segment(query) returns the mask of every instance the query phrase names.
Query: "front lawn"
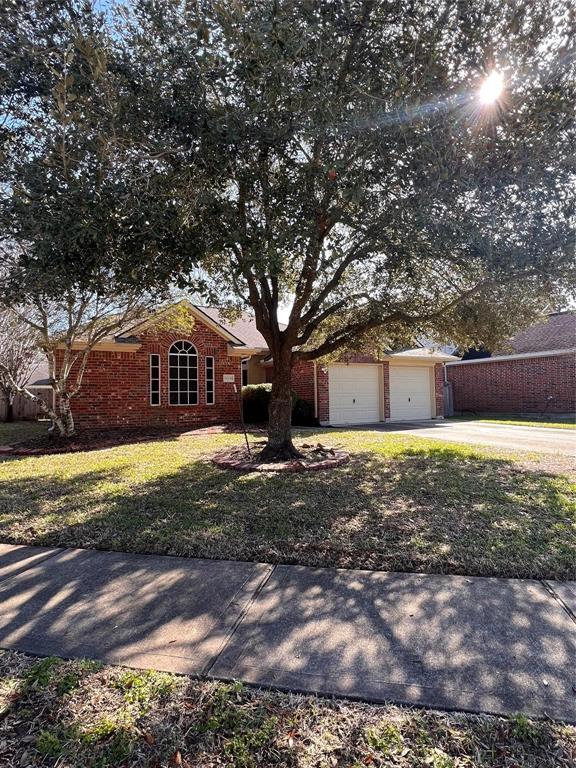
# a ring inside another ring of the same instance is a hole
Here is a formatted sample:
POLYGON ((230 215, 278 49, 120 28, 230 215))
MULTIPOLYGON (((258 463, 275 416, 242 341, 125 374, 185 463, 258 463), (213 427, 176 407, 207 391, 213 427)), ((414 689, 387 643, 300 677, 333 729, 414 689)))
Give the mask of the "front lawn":
POLYGON ((544 418, 540 419, 518 416, 510 416, 493 414, 482 416, 458 416, 446 417, 446 421, 477 421, 483 423, 493 423, 510 425, 544 427, 576 430, 576 420, 572 417, 565 417, 551 416, 549 421, 544 418))
POLYGON ((248 689, 240 685, 198 681, 182 676, 104 666, 88 661, 63 661, 54 657, 40 660, 11 652, 0 652, 0 765, 13 766, 108 768, 127 766, 146 768, 212 768, 217 765, 238 768, 318 768, 325 766, 427 768, 571 768, 576 758, 576 727, 532 720, 520 714, 510 718, 419 710, 395 706, 378 706, 248 689))
POLYGON ((48 421, 16 421, 8 423, 0 421, 0 446, 10 445, 24 440, 28 440, 39 436, 46 433, 49 425, 48 421))
POLYGON ((570 579, 576 578, 576 517, 573 486, 565 476, 530 468, 486 450, 401 435, 375 432, 318 430, 304 433, 308 442, 319 440, 348 449, 353 455, 349 464, 331 472, 295 474, 239 474, 218 469, 206 458, 220 448, 241 442, 240 434, 190 436, 69 454, 5 459, 0 462, 0 540, 14 543, 82 547, 191 556, 387 570, 522 577, 570 579))

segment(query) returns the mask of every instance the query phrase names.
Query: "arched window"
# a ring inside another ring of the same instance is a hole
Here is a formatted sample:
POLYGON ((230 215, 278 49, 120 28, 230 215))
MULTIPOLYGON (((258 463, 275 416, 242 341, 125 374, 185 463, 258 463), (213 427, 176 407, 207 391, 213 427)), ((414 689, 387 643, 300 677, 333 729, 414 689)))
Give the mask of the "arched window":
POLYGON ((198 357, 196 348, 189 341, 176 341, 169 349, 169 401, 171 405, 198 405, 198 357))

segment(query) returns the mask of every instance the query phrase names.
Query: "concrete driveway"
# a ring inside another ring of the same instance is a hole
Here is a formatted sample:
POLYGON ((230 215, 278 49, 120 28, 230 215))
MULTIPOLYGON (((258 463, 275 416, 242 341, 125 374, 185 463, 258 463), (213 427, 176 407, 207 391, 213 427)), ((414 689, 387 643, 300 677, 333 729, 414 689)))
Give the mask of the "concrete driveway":
POLYGON ((363 428, 394 433, 401 433, 447 441, 502 448, 559 454, 576 457, 576 430, 543 427, 521 426, 502 424, 493 424, 474 421, 440 421, 422 421, 372 425, 363 428))

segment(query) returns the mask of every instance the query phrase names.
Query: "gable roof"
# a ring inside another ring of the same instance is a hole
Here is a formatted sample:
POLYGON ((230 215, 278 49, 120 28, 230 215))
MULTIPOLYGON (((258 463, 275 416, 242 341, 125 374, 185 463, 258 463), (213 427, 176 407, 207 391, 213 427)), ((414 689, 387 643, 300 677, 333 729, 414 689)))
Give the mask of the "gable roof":
POLYGON ((150 312, 144 317, 137 322, 116 331, 114 338, 118 343, 132 338, 136 339, 138 330, 144 329, 152 322, 153 318, 157 318, 169 311, 172 307, 180 305, 186 306, 195 317, 202 321, 218 334, 234 345, 244 346, 245 342, 233 333, 224 325, 209 314, 205 312, 203 307, 194 304, 187 299, 183 299, 179 301, 150 312))
MULTIPOLYGON (((530 353, 576 348, 576 312, 572 310, 552 313, 544 321, 537 323, 508 340, 508 344, 515 354, 530 353)), ((499 350, 493 356, 509 355, 509 351, 499 350)))
MULTIPOLYGON (((246 313, 242 313, 238 319, 231 322, 223 316, 220 309, 216 307, 199 306, 198 309, 220 325, 237 338, 241 340, 246 346, 253 348, 260 348, 263 350, 268 350, 268 344, 257 328, 255 318, 250 314, 246 313)), ((280 328, 282 329, 286 326, 280 323, 280 328)))
POLYGON ((41 359, 30 375, 30 377, 26 385, 29 387, 49 385, 49 372, 47 359, 41 359))
MULTIPOLYGON (((187 305, 193 314, 235 346, 244 346, 254 349, 268 350, 268 346, 262 334, 257 330, 255 319, 251 314, 243 313, 235 320, 231 321, 226 318, 220 308, 193 304, 188 299, 183 299, 179 302, 187 305)), ((173 305, 169 305, 155 312, 151 312, 149 316, 130 326, 122 329, 115 334, 116 342, 128 338, 137 337, 137 331, 150 322, 152 317, 166 311, 173 305)), ((280 324, 281 330, 286 325, 280 324)))

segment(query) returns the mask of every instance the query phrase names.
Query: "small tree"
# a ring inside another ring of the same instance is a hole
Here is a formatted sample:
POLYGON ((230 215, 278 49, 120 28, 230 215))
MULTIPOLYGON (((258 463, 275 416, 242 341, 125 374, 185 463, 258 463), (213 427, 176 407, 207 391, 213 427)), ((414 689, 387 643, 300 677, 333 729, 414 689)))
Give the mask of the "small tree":
POLYGON ((12 311, 0 309, 0 392, 6 404, 5 422, 13 422, 13 405, 16 394, 24 388, 41 359, 41 353, 38 347, 38 332, 27 323, 22 322, 12 311))
POLYGON ((46 357, 48 363, 49 381, 55 394, 56 408, 52 407, 26 387, 26 382, 18 379, 0 355, 0 377, 6 381, 11 390, 37 403, 40 408, 52 421, 59 435, 67 438, 75 435, 75 426, 72 408, 72 400, 80 390, 89 356, 97 344, 106 338, 111 337, 122 328, 136 323, 149 315, 149 304, 140 293, 116 295, 109 291, 103 294, 69 288, 60 301, 38 294, 30 298, 29 303, 10 307, 3 312, 16 318, 19 328, 24 328, 28 338, 33 338, 37 346, 46 357))

